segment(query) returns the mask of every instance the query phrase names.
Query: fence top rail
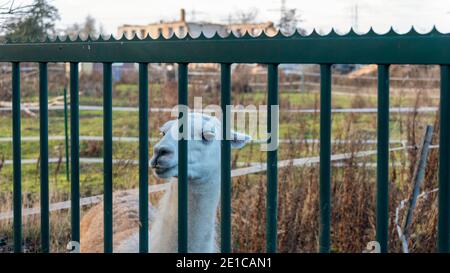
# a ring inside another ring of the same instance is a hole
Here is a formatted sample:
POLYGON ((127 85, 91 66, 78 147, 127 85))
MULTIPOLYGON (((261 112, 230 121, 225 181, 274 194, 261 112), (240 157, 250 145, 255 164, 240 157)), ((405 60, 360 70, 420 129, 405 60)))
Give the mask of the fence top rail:
POLYGON ((0 62, 109 62, 132 63, 138 62, 151 63, 317 63, 400 64, 450 64, 450 34, 441 33, 434 28, 428 33, 420 34, 413 27, 408 33, 399 34, 392 30, 384 34, 378 34, 371 29, 365 34, 358 34, 352 30, 346 34, 342 35, 333 30, 328 34, 323 36, 314 31, 308 35, 303 35, 297 32, 290 36, 284 36, 281 32, 271 38, 264 33, 257 37, 253 37, 247 33, 241 37, 237 37, 231 34, 227 37, 222 37, 217 33, 211 37, 207 37, 202 33, 197 37, 193 37, 189 34, 181 39, 174 35, 170 38, 161 37, 154 39, 149 36, 141 39, 136 36, 130 40, 124 36, 118 40, 112 36, 106 39, 101 35, 96 39, 89 37, 83 41, 79 36, 75 39, 57 37, 53 39, 48 38, 44 41, 32 42, 7 42, 0 45, 0 62))

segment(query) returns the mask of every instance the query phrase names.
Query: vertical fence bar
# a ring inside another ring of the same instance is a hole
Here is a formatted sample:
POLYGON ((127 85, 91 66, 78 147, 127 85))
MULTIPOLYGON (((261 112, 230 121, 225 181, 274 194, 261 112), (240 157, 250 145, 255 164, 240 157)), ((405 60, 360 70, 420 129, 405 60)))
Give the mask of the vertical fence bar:
POLYGON ((148 253, 148 207, 148 164, 149 158, 148 153, 149 149, 148 138, 149 138, 148 125, 148 63, 140 63, 139 66, 139 216, 140 220, 139 241, 139 253, 148 253))
POLYGON ((441 84, 440 107, 440 139, 439 146, 440 144, 439 155, 439 207, 438 230, 438 251, 442 253, 446 253, 450 252, 450 145, 449 141, 450 137, 450 65, 441 65, 441 84))
POLYGON ((14 252, 18 253, 22 251, 22 206, 21 173, 21 124, 20 87, 20 63, 14 61, 12 64, 12 116, 13 136, 13 209, 14 243, 14 252))
POLYGON ((112 138, 112 63, 103 63, 103 86, 104 90, 103 99, 104 115, 103 119, 104 157, 104 226, 104 253, 112 253, 113 249, 113 197, 112 166, 113 167, 112 151, 113 147, 112 138))
POLYGON ((278 138, 278 64, 268 64, 268 99, 267 130, 270 136, 271 136, 268 141, 267 162, 267 180, 268 178, 267 187, 267 219, 266 228, 267 232, 266 239, 266 249, 268 253, 275 253, 277 250, 277 220, 278 198, 278 160, 277 156, 278 138), (272 125, 272 119, 276 120, 272 125), (276 113, 276 117, 272 116, 276 113))
MULTIPOLYGON (((187 228, 188 222, 188 176, 187 178, 188 170, 187 137, 188 128, 183 126, 179 126, 179 132, 181 136, 180 140, 178 142, 178 181, 179 185, 178 194, 178 253, 187 253, 188 249, 188 232, 187 228)), ((188 64, 184 63, 180 63, 178 67, 178 77, 179 79, 178 88, 179 120, 182 124, 187 125, 188 119, 187 104, 188 106, 188 64)))
POLYGON ((41 251, 45 253, 49 252, 49 184, 48 161, 48 74, 47 63, 39 63, 39 70, 40 74, 39 85, 39 101, 40 131, 40 198, 41 220, 41 251))
POLYGON ((64 120, 65 140, 65 145, 66 171, 66 180, 69 181, 70 181, 69 169, 70 169, 69 152, 69 146, 68 127, 68 119, 67 100, 67 90, 65 86, 64 91, 64 120))
POLYGON ((388 250, 388 220, 389 216, 388 205, 389 200, 388 195, 389 173, 389 65, 378 65, 378 97, 377 140, 377 189, 376 222, 376 238, 380 245, 380 251, 385 254, 388 250))
POLYGON ((331 209, 331 134, 331 64, 320 64, 321 78, 321 89, 320 102, 321 106, 320 111, 320 184, 319 188, 320 196, 320 214, 319 247, 319 251, 322 253, 326 253, 330 252, 330 241, 331 209))
POLYGON ((79 196, 80 198, 79 189, 79 117, 78 78, 78 62, 71 62, 70 66, 70 131, 71 135, 70 139, 71 147, 71 238, 72 241, 80 242, 80 207, 79 196))
POLYGON ((225 64, 221 64, 221 93, 222 123, 221 157, 221 253, 231 253, 231 148, 229 139, 230 133, 230 113, 227 112, 227 108, 231 103, 231 64, 225 64))

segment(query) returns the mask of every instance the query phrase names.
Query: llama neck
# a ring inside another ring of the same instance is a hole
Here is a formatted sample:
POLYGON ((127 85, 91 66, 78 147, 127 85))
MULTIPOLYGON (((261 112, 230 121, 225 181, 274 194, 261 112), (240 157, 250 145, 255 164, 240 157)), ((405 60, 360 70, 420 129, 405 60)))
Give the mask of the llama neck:
MULTIPOLYGON (((189 181, 188 194, 188 252, 194 253, 197 252, 216 252, 215 234, 216 224, 216 213, 219 200, 220 190, 220 181, 218 179, 211 181, 189 181)), ((170 188, 161 199, 158 214, 150 232, 150 251, 155 252, 178 252, 178 181, 173 181, 170 188)))
POLYGON ((188 252, 215 252, 216 250, 215 232, 216 226, 217 209, 220 192, 220 181, 201 182, 193 181, 189 183, 188 192, 188 252))

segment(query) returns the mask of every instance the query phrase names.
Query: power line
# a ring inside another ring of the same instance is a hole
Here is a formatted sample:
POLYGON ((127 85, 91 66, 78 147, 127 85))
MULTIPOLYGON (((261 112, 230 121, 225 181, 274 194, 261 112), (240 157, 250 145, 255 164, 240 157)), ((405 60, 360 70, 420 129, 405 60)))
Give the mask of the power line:
POLYGON ((356 4, 351 7, 351 13, 352 27, 353 29, 357 29, 359 24, 359 9, 358 4, 356 4))

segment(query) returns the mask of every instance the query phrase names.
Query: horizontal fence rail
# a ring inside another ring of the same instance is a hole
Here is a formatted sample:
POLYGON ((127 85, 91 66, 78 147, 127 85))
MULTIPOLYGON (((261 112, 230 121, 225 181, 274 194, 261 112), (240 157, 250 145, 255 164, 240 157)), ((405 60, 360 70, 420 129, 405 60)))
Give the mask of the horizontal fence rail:
MULTIPOLYGON (((58 37, 53 41, 26 43, 6 43, 0 45, 0 62, 11 62, 12 92, 13 194, 14 252, 22 252, 22 235, 21 140, 21 108, 25 108, 20 103, 20 62, 39 62, 40 157, 42 161, 40 168, 41 201, 40 205, 41 225, 41 252, 50 252, 49 212, 52 208, 49 203, 48 167, 50 160, 48 156, 48 62, 70 62, 70 186, 71 241, 80 242, 80 195, 79 110, 79 84, 78 63, 83 62, 103 62, 103 106, 97 110, 103 110, 104 180, 104 252, 113 252, 113 220, 112 216, 113 188, 112 170, 113 166, 112 103, 112 64, 120 62, 139 62, 139 108, 130 110, 139 113, 139 232, 139 252, 149 252, 148 223, 148 170, 149 134, 148 129, 149 115, 148 65, 152 63, 178 63, 178 85, 179 119, 187 120, 187 112, 182 111, 188 104, 188 63, 218 63, 221 67, 221 108, 226 109, 231 103, 231 65, 235 63, 257 63, 267 65, 268 132, 272 136, 266 141, 279 143, 278 123, 272 124, 274 117, 278 122, 278 111, 274 112, 273 107, 278 110, 279 100, 278 65, 286 63, 305 63, 320 64, 320 156, 309 161, 302 159, 278 162, 277 149, 267 151, 267 163, 237 170, 231 172, 230 142, 226 140, 221 141, 221 252, 231 252, 233 247, 231 228, 231 177, 265 171, 267 176, 266 223, 266 252, 277 252, 278 192, 278 168, 290 165, 305 165, 309 163, 320 163, 319 196, 319 232, 318 251, 323 252, 332 252, 332 186, 331 161, 347 158, 342 155, 332 155, 331 137, 332 113, 338 112, 331 109, 332 87, 332 65, 339 63, 378 64, 378 108, 370 110, 377 115, 377 150, 367 152, 362 156, 377 155, 376 239, 380 244, 382 252, 388 252, 389 216, 389 151, 389 114, 393 111, 389 107, 389 64, 434 64, 441 65, 439 193, 438 252, 450 252, 450 146, 448 142, 450 138, 450 35, 438 33, 434 28, 429 34, 418 34, 414 29, 407 33, 400 35, 391 30, 382 36, 371 31, 360 36, 352 31, 345 35, 338 35, 334 31, 322 37, 315 32, 308 36, 298 34, 288 37, 282 35, 253 37, 247 34, 240 38, 232 36, 223 38, 216 35, 210 38, 204 36, 166 39, 112 39, 64 40, 58 37)), ((188 140, 181 138, 178 143, 178 251, 184 253, 189 252, 188 208, 188 140)), ((230 113, 224 110, 223 135, 230 132, 230 113)), ((186 136, 187 128, 180 127, 179 132, 186 136)))
POLYGON ((287 38, 281 34, 271 37, 263 35, 259 37, 252 37, 248 35, 238 38, 231 35, 227 38, 222 38, 218 35, 209 39, 203 36, 194 39, 189 36, 180 39, 174 36, 170 39, 135 38, 130 40, 124 37, 118 40, 112 38, 105 40, 101 37, 98 41, 91 39, 84 41, 80 39, 73 41, 67 39, 63 42, 61 38, 51 41, 30 44, 26 43, 4 44, 0 53, 0 61, 7 62, 125 62, 170 63, 317 63, 400 64, 450 64, 450 54, 447 50, 450 46, 450 36, 434 30, 427 34, 419 34, 413 30, 405 34, 399 35, 392 30, 384 35, 379 35, 372 31, 364 35, 359 35, 353 32, 341 36, 333 32, 325 36, 321 36, 315 32, 308 36, 297 34, 287 38))

